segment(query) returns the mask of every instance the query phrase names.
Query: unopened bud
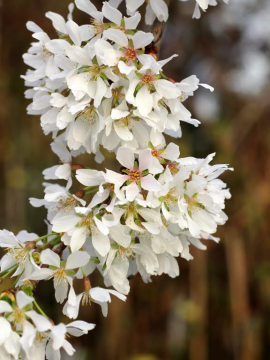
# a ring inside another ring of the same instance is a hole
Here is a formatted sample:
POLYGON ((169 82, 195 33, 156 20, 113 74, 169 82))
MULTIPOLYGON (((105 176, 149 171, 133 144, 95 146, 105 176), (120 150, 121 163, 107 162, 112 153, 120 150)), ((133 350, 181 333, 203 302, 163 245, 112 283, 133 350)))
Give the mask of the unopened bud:
POLYGON ((79 198, 83 198, 85 194, 85 191, 84 190, 80 190, 76 192, 75 195, 75 196, 79 198))
POLYGON ((26 241, 25 244, 27 248, 34 249, 36 246, 36 241, 26 241))
POLYGON ((40 264, 40 253, 38 252, 33 252, 32 256, 36 264, 40 264))
POLYGON ((71 170, 77 170, 82 169, 85 167, 83 165, 79 164, 71 164, 71 170))

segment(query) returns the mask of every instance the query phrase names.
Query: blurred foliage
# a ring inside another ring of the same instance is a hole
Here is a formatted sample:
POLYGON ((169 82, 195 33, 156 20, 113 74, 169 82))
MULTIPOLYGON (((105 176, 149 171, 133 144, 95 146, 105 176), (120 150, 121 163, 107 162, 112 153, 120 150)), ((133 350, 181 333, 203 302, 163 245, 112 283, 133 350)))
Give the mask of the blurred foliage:
MULTIPOLYGON (((270 347, 270 267, 269 263, 270 245, 269 239, 270 227, 269 219, 270 213, 270 122, 269 85, 256 95, 246 96, 235 94, 227 87, 227 74, 234 66, 234 51, 242 34, 232 27, 229 31, 218 30, 218 20, 213 31, 208 23, 210 17, 219 17, 225 5, 212 9, 199 21, 192 20, 190 6, 171 1, 171 18, 165 30, 161 54, 162 59, 174 53, 181 53, 166 70, 168 76, 179 80, 194 73, 204 82, 209 82, 216 87, 217 93, 210 95, 219 101, 215 121, 205 119, 198 130, 183 124, 183 138, 179 142, 182 156, 192 155, 202 157, 213 151, 218 152, 215 161, 229 163, 235 168, 235 172, 226 174, 223 179, 229 183, 233 197, 227 204, 228 223, 219 230, 218 235, 222 240, 220 246, 210 242, 206 253, 193 249, 195 259, 189 263, 180 259, 181 276, 175 280, 165 277, 153 278, 152 284, 143 284, 139 276, 131 279, 131 291, 126 304, 114 299, 110 306, 108 318, 103 319, 97 305, 81 309, 80 318, 97 323, 96 330, 74 344, 79 349, 73 359, 132 360, 164 360, 185 359, 196 360, 217 359, 254 360, 269 359, 270 347)), ((27 101, 23 98, 24 85, 20 76, 26 69, 21 58, 32 38, 25 28, 26 21, 30 19, 36 22, 50 34, 51 29, 49 20, 44 17, 44 12, 50 10, 66 15, 69 0, 5 0, 1 3, 1 57, 0 80, 1 97, 0 112, 0 228, 6 228, 15 232, 24 229, 41 234, 45 232, 44 210, 31 208, 27 201, 30 196, 42 197, 42 170, 58 161, 49 148, 50 139, 43 136, 39 123, 39 117, 26 116, 27 101)), ((65 321, 59 307, 55 306, 50 282, 38 285, 39 302, 46 311, 58 321, 65 321)), ((193 110, 198 108, 192 99, 187 106, 193 110)), ((98 274, 94 274, 93 284, 100 282, 98 274)), ((112 167, 112 157, 106 163, 106 167, 112 167)), ((88 21, 87 16, 81 14, 81 21, 88 21)), ((207 90, 198 90, 198 96, 207 90)))

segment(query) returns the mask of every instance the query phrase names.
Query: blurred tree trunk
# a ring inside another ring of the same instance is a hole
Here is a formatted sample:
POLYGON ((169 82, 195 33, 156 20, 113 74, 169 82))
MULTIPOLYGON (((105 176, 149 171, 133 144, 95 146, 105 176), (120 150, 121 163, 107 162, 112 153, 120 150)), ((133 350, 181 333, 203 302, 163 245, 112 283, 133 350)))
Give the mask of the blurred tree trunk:
POLYGON ((193 330, 191 334, 189 348, 189 356, 190 360, 208 360, 208 339, 207 332, 208 304, 208 293, 207 270, 207 253, 196 248, 195 247, 192 251, 194 259, 190 264, 190 299, 195 306, 198 310, 198 318, 194 320, 194 326, 193 330))
POLYGON ((247 268, 246 253, 242 239, 234 232, 231 232, 230 237, 228 235, 225 243, 229 280, 230 297, 232 316, 232 337, 235 360, 255 360, 259 359, 258 352, 258 343, 255 337, 255 332, 252 332, 251 321, 250 303, 248 289, 248 275, 247 268))

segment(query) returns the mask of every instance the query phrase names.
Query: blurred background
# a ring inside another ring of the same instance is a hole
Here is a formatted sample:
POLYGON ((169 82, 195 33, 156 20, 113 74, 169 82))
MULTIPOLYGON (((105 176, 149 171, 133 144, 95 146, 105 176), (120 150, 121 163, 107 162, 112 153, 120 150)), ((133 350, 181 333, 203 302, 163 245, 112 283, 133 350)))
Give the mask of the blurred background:
MULTIPOLYGON (((80 318, 97 323, 96 330, 74 343, 78 351, 73 358, 83 360, 171 360, 178 359, 201 360, 258 360, 270 358, 270 190, 270 103, 269 99, 270 49, 270 0, 231 0, 229 6, 221 2, 218 7, 213 7, 199 20, 191 20, 194 2, 170 1, 170 19, 164 31, 160 57, 165 58, 174 53, 180 54, 166 69, 166 74, 177 81, 195 73, 204 82, 208 83, 215 87, 215 94, 203 89, 199 90, 187 106, 202 123, 199 129, 183 124, 183 138, 178 141, 182 156, 192 156, 203 157, 214 150, 217 154, 215 162, 228 163, 235 168, 235 172, 222 176, 231 189, 233 197, 227 204, 226 211, 230 219, 217 233, 222 240, 219 245, 209 242, 207 252, 193 249, 194 261, 179 260, 181 273, 179 278, 171 279, 166 276, 154 278, 152 284, 144 284, 139 277, 131 278, 131 291, 125 304, 115 299, 110 305, 108 318, 103 319, 97 304, 81 310, 80 318)), ((23 228, 42 235, 46 230, 43 209, 32 209, 27 201, 30 196, 43 197, 41 170, 57 163, 56 156, 50 152, 49 141, 42 133, 38 118, 26 114, 27 101, 23 98, 24 84, 20 77, 26 70, 21 57, 29 46, 32 37, 25 27, 26 21, 30 19, 36 22, 49 34, 53 34, 50 21, 43 16, 47 10, 58 12, 66 17, 69 0, 0 0, 0 34, 1 50, 0 86, 0 227, 16 232, 23 228)), ((53 300, 52 284, 48 283, 39 287, 40 304, 58 321, 66 321, 53 300)), ((88 21, 87 16, 75 12, 75 20, 88 21)))

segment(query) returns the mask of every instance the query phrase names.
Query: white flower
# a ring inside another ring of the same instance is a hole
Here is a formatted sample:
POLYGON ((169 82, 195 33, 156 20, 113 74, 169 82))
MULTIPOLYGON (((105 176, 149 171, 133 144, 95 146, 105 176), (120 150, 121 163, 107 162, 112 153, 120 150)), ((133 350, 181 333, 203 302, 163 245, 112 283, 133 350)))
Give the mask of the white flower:
MULTIPOLYGON (((204 11, 206 11, 207 10, 209 5, 211 6, 215 6, 217 5, 217 1, 215 0, 195 0, 196 2, 195 8, 192 17, 198 19, 201 17, 201 10, 204 11)), ((228 3, 229 0, 222 0, 226 3, 228 3)), ((186 0, 178 0, 181 1, 188 1, 186 0)))
POLYGON ((66 339, 66 336, 71 335, 77 337, 82 336, 80 335, 86 334, 95 327, 95 324, 84 322, 86 321, 80 321, 76 320, 66 325, 61 323, 53 327, 50 332, 47 336, 49 340, 46 349, 46 357, 50 360, 52 360, 60 358, 60 349, 63 348, 70 357, 74 354, 75 350, 71 345, 66 339))
POLYGON ((7 248, 7 252, 1 259, 1 272, 11 270, 13 269, 12 277, 19 276, 17 286, 22 284, 23 280, 36 268, 38 267, 35 263, 32 257, 32 253, 33 251, 31 245, 27 242, 32 242, 39 238, 38 235, 24 231, 19 232, 16 237, 12 232, 5 230, 0 230, 0 247, 7 248))
POLYGON ((133 201, 140 192, 140 188, 149 191, 157 191, 161 189, 161 185, 159 183, 154 177, 153 175, 144 173, 148 168, 150 164, 144 155, 145 151, 141 151, 139 154, 139 160, 137 165, 135 162, 135 158, 133 152, 128 148, 120 147, 117 152, 117 159, 121 165, 123 165, 126 169, 126 175, 122 175, 109 170, 107 170, 106 175, 106 179, 112 183, 119 189, 126 181, 128 183, 124 188, 126 195, 127 201, 133 201))
MULTIPOLYGON (((145 20, 146 24, 151 25, 154 21, 156 17, 157 17, 159 21, 164 21, 166 22, 168 18, 168 9, 167 5, 164 0, 150 0, 148 1, 147 2, 145 20)), ((132 14, 146 1, 144 0, 126 0, 126 4, 127 10, 128 13, 132 14)), ((117 2, 117 6, 123 1, 121 0, 117 2)))
POLYGON ((89 261, 89 256, 86 252, 82 251, 77 251, 70 254, 67 259, 65 265, 63 262, 61 265, 61 260, 58 254, 49 249, 47 249, 41 252, 40 259, 41 263, 50 266, 50 268, 41 268, 33 272, 28 278, 31 280, 47 280, 53 278, 54 283, 55 293, 56 300, 60 303, 64 301, 67 296, 68 288, 69 286, 72 287, 73 280, 72 277, 72 270, 85 266, 89 261))
POLYGON ((159 65, 157 68, 154 60, 149 61, 151 57, 147 56, 148 57, 141 57, 140 60, 144 65, 141 70, 134 74, 130 81, 130 85, 126 95, 126 100, 137 107, 139 112, 143 116, 147 116, 152 110, 156 102, 162 99, 175 99, 180 96, 181 92, 174 83, 166 79, 162 79, 159 73, 159 65))
POLYGON ((103 38, 96 41, 94 46, 97 59, 99 64, 103 64, 109 66, 115 66, 119 64, 120 70, 124 69, 124 73, 129 73, 134 67, 132 63, 138 58, 142 48, 146 47, 148 45, 153 41, 153 37, 152 33, 146 33, 142 31, 137 31, 133 36, 128 36, 123 32, 120 29, 110 28, 103 32, 103 38), (107 39, 115 43, 115 45, 110 44, 106 39, 107 39), (124 63, 118 63, 121 58, 124 63), (128 66, 130 70, 127 70, 127 66, 128 66))
POLYGON ((126 298, 127 297, 114 290, 101 288, 99 287, 94 287, 78 295, 77 296, 72 288, 69 294, 68 299, 64 307, 63 312, 65 315, 71 318, 77 318, 81 301, 83 306, 94 302, 100 305, 102 310, 103 315, 106 317, 108 313, 108 305, 111 301, 111 294, 125 302, 126 298))

